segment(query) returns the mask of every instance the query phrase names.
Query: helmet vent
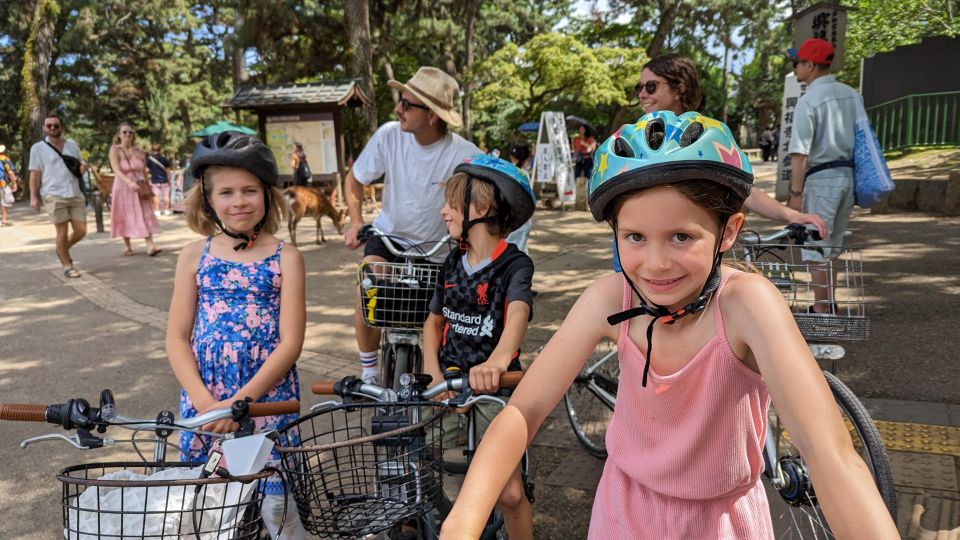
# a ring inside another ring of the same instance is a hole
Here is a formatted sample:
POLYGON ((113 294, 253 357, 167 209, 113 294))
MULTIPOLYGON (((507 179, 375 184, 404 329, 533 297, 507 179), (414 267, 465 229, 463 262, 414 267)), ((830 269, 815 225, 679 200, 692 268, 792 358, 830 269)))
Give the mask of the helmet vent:
POLYGON ((662 119, 656 119, 649 122, 645 129, 645 138, 650 149, 655 151, 660 149, 664 141, 665 133, 665 125, 662 119))
POLYGON ((700 138, 704 131, 704 127, 702 123, 694 121, 686 128, 681 136, 680 143, 680 147, 685 147, 695 142, 700 138))
POLYGON ((635 153, 627 141, 620 137, 617 137, 614 141, 613 146, 614 154, 618 156, 623 157, 631 158, 635 157, 635 153))

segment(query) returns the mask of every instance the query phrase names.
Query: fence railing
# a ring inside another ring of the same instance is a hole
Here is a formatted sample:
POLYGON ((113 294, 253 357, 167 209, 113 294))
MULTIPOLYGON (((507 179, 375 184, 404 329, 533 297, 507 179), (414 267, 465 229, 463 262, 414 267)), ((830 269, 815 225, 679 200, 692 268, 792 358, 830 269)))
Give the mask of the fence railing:
POLYGON ((868 116, 884 151, 897 150, 910 147, 949 145, 960 145, 960 91, 918 94, 906 96, 870 107, 867 111, 868 116))

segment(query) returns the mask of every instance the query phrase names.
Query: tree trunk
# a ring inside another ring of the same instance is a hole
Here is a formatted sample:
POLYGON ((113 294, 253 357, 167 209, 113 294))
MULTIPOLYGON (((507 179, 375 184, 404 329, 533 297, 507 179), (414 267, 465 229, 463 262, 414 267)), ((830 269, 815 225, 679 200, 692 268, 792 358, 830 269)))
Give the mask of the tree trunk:
POLYGON ((370 106, 364 106, 362 110, 365 122, 366 132, 362 134, 362 140, 367 140, 374 133, 378 126, 374 89, 373 88, 372 56, 370 34, 370 13, 368 0, 346 0, 345 10, 349 43, 349 47, 352 53, 349 57, 348 68, 352 77, 359 79, 360 87, 364 94, 375 103, 370 106))
POLYGON ((729 58, 729 47, 725 39, 724 44, 723 77, 722 80, 722 117, 724 124, 728 123, 728 80, 729 58))
MULTIPOLYGON (((383 56, 384 57, 383 64, 384 73, 388 81, 389 80, 394 80, 395 77, 392 64, 388 53, 385 52, 383 56)), ((401 97, 399 93, 396 89, 391 87, 390 89, 391 95, 392 100, 395 106, 399 101, 401 97)))
MULTIPOLYGON (((474 60, 473 45, 474 26, 476 7, 476 0, 468 0, 466 5, 465 44, 465 61, 464 72, 469 78, 474 60)), ((462 112, 464 137, 469 141, 473 141, 472 133, 471 110, 472 95, 474 88, 473 81, 467 80, 464 85, 462 104, 462 112)))
POLYGON ((241 8, 235 10, 234 25, 234 32, 230 41, 233 71, 234 92, 249 79, 249 74, 246 67, 245 56, 246 49, 244 45, 241 41, 241 31, 245 23, 245 17, 241 8))
MULTIPOLYGON (((54 24, 60 8, 55 0, 33 0, 32 6, 33 16, 26 44, 21 79, 22 106, 21 111, 21 140, 22 146, 21 159, 22 163, 21 170, 27 171, 25 159, 29 154, 29 147, 42 136, 42 123, 47 112, 48 77, 52 53, 54 33, 54 24)), ((65 124, 68 119, 63 119, 65 124)))
POLYGON ((656 31, 647 49, 647 55, 651 60, 660 54, 675 20, 680 6, 683 0, 677 0, 673 2, 666 0, 661 0, 660 4, 661 10, 661 14, 656 31))

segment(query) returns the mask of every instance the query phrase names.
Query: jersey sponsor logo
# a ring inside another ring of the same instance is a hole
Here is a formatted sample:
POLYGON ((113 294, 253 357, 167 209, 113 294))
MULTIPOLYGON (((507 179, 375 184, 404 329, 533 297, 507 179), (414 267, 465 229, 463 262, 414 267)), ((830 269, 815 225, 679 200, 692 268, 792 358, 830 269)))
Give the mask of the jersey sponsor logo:
POLYGON ((488 292, 489 282, 484 282, 477 285, 476 289, 477 293, 477 305, 489 305, 488 292))
POLYGON ((494 324, 494 320, 489 314, 484 317, 484 319, 480 329, 479 335, 482 337, 493 337, 494 324))

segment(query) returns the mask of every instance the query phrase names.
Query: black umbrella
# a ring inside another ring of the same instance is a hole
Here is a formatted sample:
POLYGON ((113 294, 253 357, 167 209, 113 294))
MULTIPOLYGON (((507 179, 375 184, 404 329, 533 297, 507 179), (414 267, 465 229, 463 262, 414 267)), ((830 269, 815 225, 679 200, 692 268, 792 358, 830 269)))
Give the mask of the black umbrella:
POLYGON ((577 116, 566 116, 566 128, 570 130, 578 129, 580 126, 584 126, 586 130, 588 135, 596 137, 597 132, 594 128, 589 122, 582 118, 577 116))

